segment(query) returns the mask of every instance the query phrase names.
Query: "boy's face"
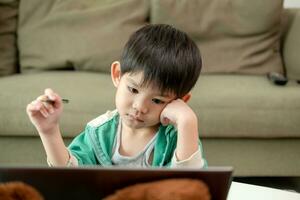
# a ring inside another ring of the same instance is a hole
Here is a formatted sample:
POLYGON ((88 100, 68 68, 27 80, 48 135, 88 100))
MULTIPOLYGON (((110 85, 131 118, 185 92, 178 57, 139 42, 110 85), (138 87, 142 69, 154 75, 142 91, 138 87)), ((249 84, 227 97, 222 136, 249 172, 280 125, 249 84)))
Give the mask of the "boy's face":
POLYGON ((166 106, 170 102, 175 99, 175 95, 171 94, 161 94, 160 90, 152 85, 146 86, 140 86, 143 79, 143 73, 141 72, 133 74, 127 73, 122 76, 117 77, 114 82, 113 71, 112 76, 114 83, 117 88, 116 97, 116 107, 122 119, 123 123, 129 127, 134 129, 143 128, 154 128, 158 126, 160 122, 160 115, 162 111, 166 106))

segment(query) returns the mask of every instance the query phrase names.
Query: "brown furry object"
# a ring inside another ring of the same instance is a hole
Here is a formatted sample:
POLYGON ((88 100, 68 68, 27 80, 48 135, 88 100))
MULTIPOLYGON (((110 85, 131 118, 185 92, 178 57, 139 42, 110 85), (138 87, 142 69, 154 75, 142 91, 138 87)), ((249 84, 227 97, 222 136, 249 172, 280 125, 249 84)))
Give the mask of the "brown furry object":
POLYGON ((103 200, 184 200, 189 199, 194 200, 210 200, 211 197, 208 186, 203 182, 199 180, 189 179, 165 179, 167 180, 153 181, 155 182, 143 183, 134 185, 126 187, 107 197, 103 200))
POLYGON ((22 182, 9 182, 7 183, 0 183, 0 200, 43 200, 43 198, 39 192, 36 189, 29 185, 22 182))

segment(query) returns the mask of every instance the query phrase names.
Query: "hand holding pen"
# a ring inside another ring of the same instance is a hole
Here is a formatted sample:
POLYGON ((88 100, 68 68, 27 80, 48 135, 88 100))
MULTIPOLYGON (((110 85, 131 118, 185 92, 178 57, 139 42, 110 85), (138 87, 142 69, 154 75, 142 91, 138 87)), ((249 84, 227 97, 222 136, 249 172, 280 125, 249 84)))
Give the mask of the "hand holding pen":
POLYGON ((56 128, 58 128, 59 119, 63 110, 63 103, 69 103, 69 100, 65 99, 63 99, 56 93, 51 89, 50 90, 49 88, 45 90, 44 94, 40 96, 36 99, 27 105, 26 111, 31 121, 40 133, 43 133, 47 134, 51 132, 56 128))

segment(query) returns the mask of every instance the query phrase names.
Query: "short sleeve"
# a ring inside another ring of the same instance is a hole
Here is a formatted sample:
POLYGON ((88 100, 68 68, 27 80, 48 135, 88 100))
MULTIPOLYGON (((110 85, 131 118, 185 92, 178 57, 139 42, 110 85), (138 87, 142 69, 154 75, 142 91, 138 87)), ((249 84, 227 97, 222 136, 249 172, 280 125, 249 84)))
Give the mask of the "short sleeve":
POLYGON ((97 163, 96 157, 92 147, 90 136, 90 131, 92 131, 92 128, 88 126, 86 126, 85 130, 82 132, 76 137, 75 138, 68 147, 69 152, 70 150, 71 155, 75 157, 77 159, 78 163, 78 165, 96 165, 97 163))

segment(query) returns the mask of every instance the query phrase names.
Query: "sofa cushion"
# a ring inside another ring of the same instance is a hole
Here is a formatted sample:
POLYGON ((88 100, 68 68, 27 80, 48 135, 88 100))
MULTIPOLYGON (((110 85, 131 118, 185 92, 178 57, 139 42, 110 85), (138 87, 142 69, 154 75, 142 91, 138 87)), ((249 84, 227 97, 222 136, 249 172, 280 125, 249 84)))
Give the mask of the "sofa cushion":
MULTIPOLYGON (((201 137, 210 138, 274 138, 295 137, 300 138, 300 100, 300 86, 291 81, 284 87, 278 87, 269 82, 265 77, 245 75, 203 75, 195 87, 192 92, 192 97, 189 103, 198 116, 199 122, 199 132, 201 137)), ((0 91, 6 91, 0 94, 0 135, 5 136, 19 135, 24 136, 38 136, 33 126, 30 122, 25 111, 26 105, 43 93, 44 89, 48 87, 52 88, 56 91, 63 97, 70 99, 70 103, 64 105, 64 112, 61 119, 61 127, 64 137, 72 137, 80 133, 88 122, 93 119, 109 110, 115 109, 115 105, 114 100, 116 91, 111 81, 110 75, 75 71, 68 72, 62 71, 46 72, 8 76, 0 79, 0 91)))
POLYGON ((203 73, 223 73, 264 74, 272 71, 282 73, 283 69, 279 49, 280 25, 281 15, 283 4, 283 0, 255 0, 251 1, 243 0, 183 0, 179 1, 167 0, 151 0, 151 10, 150 19, 151 23, 166 23, 171 24, 187 32, 197 43, 201 51, 203 58, 203 73))
POLYGON ((7 0, 3 1, 0 1, 0 76, 9 75, 17 72, 18 70, 17 53, 16 37, 17 23, 18 9, 19 1, 15 0, 7 0))
POLYGON ((0 91, 6 91, 0 94, 0 109, 1 113, 0 118, 0 135, 34 136, 38 136, 26 113, 26 105, 32 101, 40 95, 44 93, 44 89, 49 87, 61 95, 61 96, 70 100, 69 104, 64 104, 64 112, 61 118, 61 125, 62 131, 65 137, 75 136, 81 131, 90 120, 109 110, 115 109, 114 104, 114 87, 111 81, 110 75, 84 72, 78 71, 62 71, 32 73, 16 75, 4 77, 0 79, 0 91))
POLYGON ((288 26, 287 31, 285 35, 285 37, 283 49, 283 57, 286 71, 288 79, 295 80, 300 80, 300 59, 299 55, 300 49, 300 36, 299 38, 300 32, 300 9, 293 9, 295 10, 290 10, 286 12, 288 19, 288 26))
POLYGON ((20 59, 22 70, 33 69, 75 68, 81 70, 109 72, 112 61, 119 59, 121 51, 130 34, 145 23, 148 12, 148 3, 144 0, 126 0, 120 1, 116 0, 104 1, 93 1, 71 0, 59 1, 51 0, 47 1, 39 0, 28 0, 20 2, 20 15, 18 35, 19 35, 20 59))
POLYGON ((264 77, 259 75, 233 75, 202 75, 193 90, 190 104, 193 110, 198 114, 200 134, 205 137, 226 138, 279 138, 300 137, 300 100, 300 85, 294 82, 290 82, 284 87, 276 86, 264 77))

